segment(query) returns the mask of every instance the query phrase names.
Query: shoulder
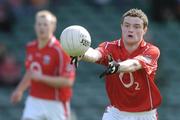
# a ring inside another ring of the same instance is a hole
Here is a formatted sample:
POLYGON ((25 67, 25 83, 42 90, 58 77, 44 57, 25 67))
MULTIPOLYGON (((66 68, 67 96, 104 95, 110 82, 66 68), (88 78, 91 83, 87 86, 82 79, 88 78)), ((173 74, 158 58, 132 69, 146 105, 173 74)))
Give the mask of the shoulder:
POLYGON ((151 43, 149 43, 147 42, 146 48, 153 52, 158 53, 160 53, 160 49, 156 46, 151 43))
POLYGON ((57 39, 55 40, 50 44, 49 43, 49 48, 54 51, 58 53, 61 51, 61 46, 58 40, 57 39))
POLYGON ((106 41, 99 44, 99 47, 104 47, 105 49, 109 49, 107 48, 118 46, 118 40, 113 40, 115 41, 106 41))
POLYGON ((160 54, 160 51, 158 47, 150 43, 146 43, 145 49, 143 53, 143 54, 153 56, 158 56, 159 58, 160 54))
POLYGON ((26 46, 27 47, 32 47, 36 45, 37 43, 37 41, 35 40, 32 41, 27 43, 26 46))
POLYGON ((50 48, 57 47, 61 46, 60 45, 60 44, 59 40, 55 37, 53 37, 50 42, 49 45, 50 48))
POLYGON ((59 40, 55 38, 53 38, 49 44, 48 46, 50 49, 54 49, 61 48, 61 46, 59 40))
POLYGON ((57 56, 64 58, 68 56, 63 49, 59 41, 60 40, 56 40, 50 47, 54 52, 57 56))
POLYGON ((26 46, 26 50, 28 50, 36 47, 37 43, 37 41, 35 40, 32 41, 27 43, 26 46))

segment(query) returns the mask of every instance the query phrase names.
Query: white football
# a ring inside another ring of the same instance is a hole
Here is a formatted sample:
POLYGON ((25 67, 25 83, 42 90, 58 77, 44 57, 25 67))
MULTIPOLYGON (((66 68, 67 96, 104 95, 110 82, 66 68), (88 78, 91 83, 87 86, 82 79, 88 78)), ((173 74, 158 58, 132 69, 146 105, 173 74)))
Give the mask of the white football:
POLYGON ((76 25, 71 25, 73 26, 70 26, 64 29, 62 33, 61 34, 60 38, 61 44, 63 48, 65 51, 66 52, 71 56, 79 56, 84 55, 84 53, 88 50, 91 45, 91 38, 89 33, 84 27, 76 25))

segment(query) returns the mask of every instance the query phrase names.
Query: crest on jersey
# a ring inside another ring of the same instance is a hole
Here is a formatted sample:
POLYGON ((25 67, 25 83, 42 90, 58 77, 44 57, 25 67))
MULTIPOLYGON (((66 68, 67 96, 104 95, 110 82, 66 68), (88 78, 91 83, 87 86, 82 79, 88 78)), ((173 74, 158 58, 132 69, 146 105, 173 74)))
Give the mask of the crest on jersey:
POLYGON ((50 62, 50 56, 49 55, 45 55, 43 58, 43 63, 45 64, 49 64, 50 62))
POLYGON ((32 61, 33 59, 32 53, 31 55, 30 53, 27 57, 28 62, 29 61, 32 61))

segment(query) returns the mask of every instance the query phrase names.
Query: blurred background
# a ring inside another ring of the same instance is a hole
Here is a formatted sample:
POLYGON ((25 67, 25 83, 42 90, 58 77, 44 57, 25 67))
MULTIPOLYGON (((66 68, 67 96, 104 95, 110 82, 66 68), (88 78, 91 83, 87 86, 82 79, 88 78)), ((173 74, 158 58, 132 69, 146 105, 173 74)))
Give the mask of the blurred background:
MULTIPOLYGON (((20 120, 20 119, 24 105, 24 101, 27 94, 26 93, 22 102, 15 106, 11 105, 9 99, 12 91, 20 80, 24 71, 25 44, 35 38, 34 28, 34 16, 37 10, 47 9, 53 12, 58 18, 58 26, 55 34, 58 39, 62 30, 66 27, 75 24, 82 25, 90 32, 92 39, 92 47, 97 47, 97 45, 103 41, 108 40, 110 41, 119 38, 121 33, 120 28, 120 18, 124 12, 131 8, 139 8, 146 12, 150 21, 149 26, 149 30, 145 38, 160 48, 161 52, 161 56, 159 62, 159 69, 156 78, 156 82, 159 87, 163 97, 163 102, 161 106, 158 110, 159 112, 159 120, 180 120, 180 77, 180 51, 179 47, 180 43, 180 0, 0 0, 0 120, 20 120)), ((101 120, 104 110, 108 104, 108 100, 105 91, 104 80, 98 78, 98 75, 102 72, 103 68, 98 65, 93 65, 89 63, 85 63, 81 62, 77 72, 77 78, 74 87, 74 93, 71 104, 73 112, 74 119, 79 120, 101 120)))

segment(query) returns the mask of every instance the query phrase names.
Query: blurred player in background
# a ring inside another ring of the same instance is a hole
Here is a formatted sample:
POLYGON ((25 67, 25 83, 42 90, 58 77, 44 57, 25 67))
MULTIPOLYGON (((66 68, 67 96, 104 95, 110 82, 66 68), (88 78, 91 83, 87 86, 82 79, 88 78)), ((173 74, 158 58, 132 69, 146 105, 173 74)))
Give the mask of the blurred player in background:
POLYGON ((138 9, 131 9, 125 13, 122 17, 121 25, 122 35, 121 39, 116 40, 111 42, 105 42, 100 44, 98 48, 94 49, 90 48, 81 59, 85 61, 91 62, 95 62, 107 66, 107 70, 101 74, 102 78, 105 74, 106 89, 108 96, 110 100, 110 106, 108 106, 106 111, 103 116, 102 120, 157 120, 157 113, 156 108, 160 105, 161 101, 161 96, 159 91, 154 81, 155 76, 157 68, 157 64, 160 53, 159 49, 155 46, 145 41, 143 37, 147 31, 148 23, 148 19, 144 12, 138 9))
POLYGON ((53 34, 56 28, 56 23, 57 21, 55 16, 49 11, 43 10, 44 11, 39 11, 36 15, 35 29, 37 36, 37 40, 31 42, 27 44, 25 66, 26 64, 26 72, 22 80, 12 94, 11 98, 11 102, 14 104, 20 102, 22 98, 23 94, 26 89, 30 87, 29 95, 26 101, 25 107, 22 118, 24 120, 68 120, 70 113, 70 100, 72 92, 71 88, 73 85, 75 77, 74 67, 68 63, 70 63, 70 57, 63 51, 59 42, 53 34))

